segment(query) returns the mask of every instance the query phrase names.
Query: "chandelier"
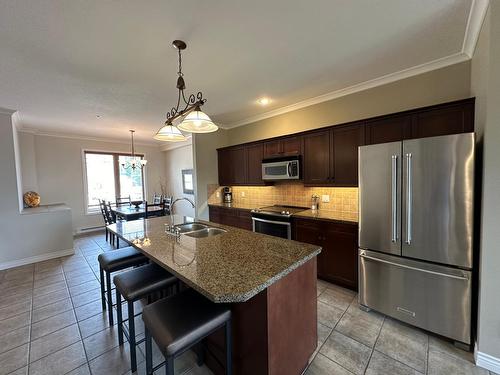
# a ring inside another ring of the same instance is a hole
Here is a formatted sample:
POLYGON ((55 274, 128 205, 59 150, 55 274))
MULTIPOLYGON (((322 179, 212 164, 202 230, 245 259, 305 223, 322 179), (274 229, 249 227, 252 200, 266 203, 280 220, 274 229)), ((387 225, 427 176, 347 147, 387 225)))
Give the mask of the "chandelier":
POLYGON ((121 164, 124 169, 130 169, 134 170, 137 168, 141 168, 141 169, 147 164, 147 160, 143 159, 139 157, 136 157, 135 153, 134 142, 134 134, 135 130, 129 130, 131 134, 131 160, 129 161, 125 161, 125 162, 121 164))
POLYGON ((158 140, 175 142, 178 141, 183 141, 187 139, 180 130, 190 133, 207 133, 217 131, 219 127, 200 109, 206 102, 200 90, 196 95, 191 93, 187 99, 184 91, 186 87, 182 71, 182 60, 181 51, 187 48, 186 43, 180 40, 174 40, 171 45, 178 50, 178 76, 177 81, 178 97, 176 106, 167 113, 166 118, 165 125, 159 129, 154 138, 158 140), (180 119, 181 121, 178 126, 173 125, 174 121, 180 119))

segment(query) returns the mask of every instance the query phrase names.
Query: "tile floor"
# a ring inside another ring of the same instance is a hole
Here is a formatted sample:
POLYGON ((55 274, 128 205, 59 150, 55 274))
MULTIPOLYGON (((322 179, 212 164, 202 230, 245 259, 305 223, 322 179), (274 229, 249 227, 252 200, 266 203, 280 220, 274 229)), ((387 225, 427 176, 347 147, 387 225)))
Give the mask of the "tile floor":
MULTIPOLYGON (((130 374, 128 346, 118 347, 116 326, 109 327, 106 314, 101 312, 97 254, 113 249, 105 240, 103 234, 75 238, 75 255, 0 272, 0 374, 61 375, 67 374, 76 375, 117 375, 130 374)), ((373 312, 367 313, 358 308, 355 293, 319 280, 318 285, 318 346, 305 375, 400 374, 457 374, 489 375, 488 371, 475 367, 472 362, 472 354, 456 349, 447 342, 373 312)), ((189 375, 208 375, 213 374, 205 367, 196 367, 194 354, 187 352, 176 361, 176 374, 189 375)), ((144 348, 142 343, 138 352, 139 374, 145 374, 144 348)), ((137 333, 143 335, 142 318, 136 317, 137 333)), ((156 347, 154 359, 156 365, 161 359, 161 355, 156 347)))

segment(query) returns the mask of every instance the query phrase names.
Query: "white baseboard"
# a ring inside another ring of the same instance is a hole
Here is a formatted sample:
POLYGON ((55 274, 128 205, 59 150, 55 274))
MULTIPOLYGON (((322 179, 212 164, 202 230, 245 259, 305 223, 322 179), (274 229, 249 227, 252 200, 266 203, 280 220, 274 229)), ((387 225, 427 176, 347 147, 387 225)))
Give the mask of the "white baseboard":
POLYGON ((50 252, 22 259, 0 263, 0 270, 3 270, 16 267, 43 261, 64 256, 73 255, 75 252, 73 248, 69 249, 59 251, 50 252))
POLYGON ((500 374, 500 358, 497 358, 487 354, 480 352, 476 352, 476 365, 480 367, 484 368, 495 373, 500 374))

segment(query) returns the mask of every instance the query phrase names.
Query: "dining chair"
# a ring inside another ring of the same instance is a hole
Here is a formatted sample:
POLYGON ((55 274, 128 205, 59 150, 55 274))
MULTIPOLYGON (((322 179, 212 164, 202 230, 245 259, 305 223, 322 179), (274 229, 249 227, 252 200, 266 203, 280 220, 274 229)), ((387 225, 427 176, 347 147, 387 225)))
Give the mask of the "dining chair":
POLYGON ((105 200, 99 200, 99 203, 101 211, 105 225, 106 240, 110 239, 109 240, 109 241, 113 246, 115 243, 115 236, 111 231, 110 233, 107 227, 107 226, 112 224, 116 222, 116 217, 113 213, 111 209, 111 205, 110 202, 105 203, 105 200))
POLYGON ((171 203, 172 205, 173 200, 173 196, 166 196, 166 194, 163 198, 163 202, 165 207, 165 214, 169 215, 170 213, 171 203))
POLYGON ((127 205, 131 206, 131 199, 130 195, 126 197, 117 197, 115 202, 117 207, 127 205))
POLYGON ((162 198, 163 198, 162 194, 158 194, 154 193, 153 196, 153 201, 152 199, 153 204, 160 204, 162 202, 162 198))
POLYGON ((166 203, 162 202, 159 204, 151 204, 147 202, 145 202, 145 218, 156 217, 165 216, 166 214, 165 204, 166 203))

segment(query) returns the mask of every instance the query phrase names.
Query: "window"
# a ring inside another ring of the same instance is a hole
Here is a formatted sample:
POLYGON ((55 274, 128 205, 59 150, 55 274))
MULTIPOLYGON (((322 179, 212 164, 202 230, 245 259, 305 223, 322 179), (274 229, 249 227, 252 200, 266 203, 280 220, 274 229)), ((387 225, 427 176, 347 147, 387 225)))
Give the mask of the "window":
MULTIPOLYGON (((87 151, 85 151, 84 156, 86 175, 87 212, 99 212, 99 198, 114 203, 117 197, 126 197, 130 196, 132 200, 144 200, 144 178, 142 169, 123 168, 122 164, 131 160, 131 156, 128 154, 87 151)), ((143 155, 136 154, 136 157, 143 158, 143 155)))
POLYGON ((193 179, 193 170, 191 169, 186 169, 181 171, 182 175, 183 191, 184 194, 194 194, 193 179))

